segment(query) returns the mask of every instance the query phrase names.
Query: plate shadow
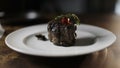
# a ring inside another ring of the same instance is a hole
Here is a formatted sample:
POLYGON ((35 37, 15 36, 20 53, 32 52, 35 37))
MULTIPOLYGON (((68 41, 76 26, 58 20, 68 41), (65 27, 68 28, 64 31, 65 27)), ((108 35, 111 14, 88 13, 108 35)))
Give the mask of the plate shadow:
POLYGON ((88 46, 94 44, 96 41, 96 37, 87 37, 85 38, 80 38, 76 39, 75 47, 76 46, 88 46))

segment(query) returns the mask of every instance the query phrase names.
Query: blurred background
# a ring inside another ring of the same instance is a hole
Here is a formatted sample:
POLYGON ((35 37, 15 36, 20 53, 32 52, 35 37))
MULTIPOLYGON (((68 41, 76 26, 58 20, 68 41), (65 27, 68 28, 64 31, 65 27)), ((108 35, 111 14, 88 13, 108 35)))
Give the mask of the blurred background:
POLYGON ((80 18, 85 15, 94 14, 100 14, 117 13, 119 14, 120 12, 119 5, 120 7, 119 3, 120 5, 120 0, 0 0, 0 18, 5 20, 6 22, 3 23, 8 24, 12 24, 10 23, 19 24, 31 24, 46 23, 50 20, 54 18, 56 16, 62 14, 69 13, 73 13, 77 14, 80 18))

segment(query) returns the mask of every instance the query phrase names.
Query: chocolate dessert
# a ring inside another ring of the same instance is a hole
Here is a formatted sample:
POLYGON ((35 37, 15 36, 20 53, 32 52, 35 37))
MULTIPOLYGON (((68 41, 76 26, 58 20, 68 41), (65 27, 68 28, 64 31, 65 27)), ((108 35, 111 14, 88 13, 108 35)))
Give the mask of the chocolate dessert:
POLYGON ((78 18, 75 14, 65 14, 67 15, 62 15, 58 16, 54 19, 52 21, 48 22, 48 34, 49 40, 55 44, 55 45, 64 46, 70 46, 74 45, 76 39, 76 35, 77 36, 75 32, 77 28, 77 26, 76 25, 80 23, 79 19, 78 18))

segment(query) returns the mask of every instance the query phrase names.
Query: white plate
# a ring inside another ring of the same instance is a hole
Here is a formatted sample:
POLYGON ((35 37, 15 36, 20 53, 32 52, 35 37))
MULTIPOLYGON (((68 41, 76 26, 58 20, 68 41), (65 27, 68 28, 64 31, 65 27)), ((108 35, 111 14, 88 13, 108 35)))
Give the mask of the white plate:
POLYGON ((47 24, 43 24, 45 25, 37 25, 31 26, 17 30, 11 33, 6 37, 5 42, 9 48, 10 48, 18 52, 31 55, 39 56, 56 57, 57 57, 74 56, 86 54, 101 50, 109 46, 114 42, 115 42, 116 38, 116 36, 111 32, 102 28, 94 26, 82 24, 77 27, 77 32, 76 30, 77 36, 77 38, 75 46, 66 47, 58 46, 55 45, 48 40, 49 41, 45 41, 39 40, 34 36, 39 33, 40 33, 44 35, 48 38, 47 35, 47 24))

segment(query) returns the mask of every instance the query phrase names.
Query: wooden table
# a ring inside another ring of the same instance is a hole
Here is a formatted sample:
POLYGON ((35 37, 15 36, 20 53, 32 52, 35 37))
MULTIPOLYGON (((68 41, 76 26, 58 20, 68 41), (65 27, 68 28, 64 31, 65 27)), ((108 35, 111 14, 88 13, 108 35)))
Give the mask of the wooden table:
POLYGON ((20 28, 25 27, 23 26, 19 26, 3 25, 6 31, 4 35, 0 41, 0 68, 120 68, 120 37, 120 17, 114 14, 110 14, 108 15, 95 15, 81 16, 80 19, 85 23, 97 26, 107 29, 111 31, 115 34, 116 34, 117 38, 116 42, 111 46, 100 51, 85 55, 81 56, 70 57, 62 58, 57 58, 41 57, 31 56, 18 53, 12 50, 7 47, 4 41, 6 36, 7 35, 11 32, 20 28))

